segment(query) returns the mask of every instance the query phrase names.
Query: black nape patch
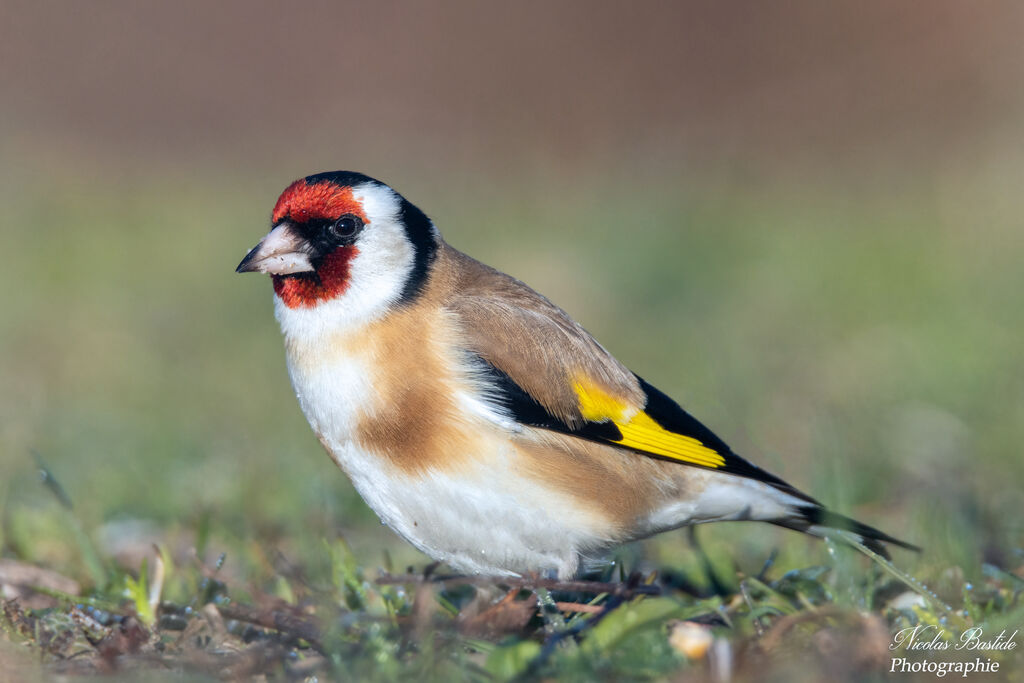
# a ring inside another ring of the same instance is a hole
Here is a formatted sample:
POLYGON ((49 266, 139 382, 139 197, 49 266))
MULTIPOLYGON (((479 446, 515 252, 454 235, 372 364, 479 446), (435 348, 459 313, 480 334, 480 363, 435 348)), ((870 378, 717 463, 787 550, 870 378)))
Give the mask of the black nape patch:
POLYGON ((400 295, 400 302, 408 302, 414 300, 422 290, 428 277, 430 267, 437 255, 438 244, 431 221, 421 210, 403 197, 399 195, 401 202, 401 210, 400 219, 405 229, 407 236, 414 248, 414 259, 411 271, 400 295))

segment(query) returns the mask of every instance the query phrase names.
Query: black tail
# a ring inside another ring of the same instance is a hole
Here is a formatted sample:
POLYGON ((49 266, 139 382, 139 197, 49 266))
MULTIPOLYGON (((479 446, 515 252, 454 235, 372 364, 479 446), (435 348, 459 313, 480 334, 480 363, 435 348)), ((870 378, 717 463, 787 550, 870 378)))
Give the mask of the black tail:
POLYGON ((893 537, 877 529, 842 515, 830 511, 820 506, 807 505, 794 508, 794 517, 778 520, 772 520, 773 524, 822 537, 827 536, 830 529, 844 531, 854 535, 858 544, 887 559, 891 559, 888 550, 883 544, 890 544, 920 553, 921 548, 893 537))

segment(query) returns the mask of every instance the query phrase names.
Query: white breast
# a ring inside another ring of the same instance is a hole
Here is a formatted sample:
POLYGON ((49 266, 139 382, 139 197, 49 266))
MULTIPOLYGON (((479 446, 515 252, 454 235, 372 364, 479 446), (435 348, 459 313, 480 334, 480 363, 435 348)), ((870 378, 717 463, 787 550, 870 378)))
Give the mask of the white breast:
POLYGON ((303 354, 290 352, 287 354, 289 374, 301 408, 314 431, 321 438, 330 437, 333 442, 341 444, 352 439, 360 410, 372 396, 371 377, 367 364, 357 356, 337 354, 314 366, 304 361, 303 354))

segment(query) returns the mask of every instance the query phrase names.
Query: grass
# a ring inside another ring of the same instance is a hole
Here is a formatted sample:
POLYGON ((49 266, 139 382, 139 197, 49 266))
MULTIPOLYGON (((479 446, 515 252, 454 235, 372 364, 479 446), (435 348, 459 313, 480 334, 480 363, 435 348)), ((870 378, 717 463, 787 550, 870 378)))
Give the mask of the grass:
MULTIPOLYGON (((432 208, 425 188, 399 187, 433 215, 454 245, 523 279, 565 307, 634 370, 679 400, 741 452, 838 509, 926 548, 921 556, 898 552, 896 565, 937 592, 939 600, 923 603, 876 563, 797 534, 744 523, 700 528, 698 551, 678 532, 624 548, 603 580, 625 580, 634 593, 553 590, 551 603, 590 604, 588 610, 536 609, 529 590, 512 594, 481 586, 421 580, 426 560, 381 526, 316 444, 291 395, 266 282, 231 269, 262 233, 277 181, 244 185, 136 181, 114 194, 98 180, 5 187, 3 314, 0 318, 0 507, 0 553, 23 577, 0 581, 22 596, 6 607, 0 658, 26 677, 114 670, 126 677, 233 677, 503 680, 539 676, 570 680, 708 678, 728 665, 737 680, 863 679, 888 670, 892 634, 913 624, 939 624, 953 635, 974 624, 991 634, 1024 625, 1022 551, 1024 380, 1020 200, 1001 183, 958 184, 956 202, 935 188, 762 190, 587 182, 555 201, 543 187, 432 208), (704 654, 685 654, 687 619, 707 625, 713 645, 704 654), (413 566, 405 584, 379 583, 381 572, 403 576, 413 566), (58 588, 41 567, 69 581, 58 588)), ((1019 672, 1019 660, 998 652, 1006 672, 1019 672)))

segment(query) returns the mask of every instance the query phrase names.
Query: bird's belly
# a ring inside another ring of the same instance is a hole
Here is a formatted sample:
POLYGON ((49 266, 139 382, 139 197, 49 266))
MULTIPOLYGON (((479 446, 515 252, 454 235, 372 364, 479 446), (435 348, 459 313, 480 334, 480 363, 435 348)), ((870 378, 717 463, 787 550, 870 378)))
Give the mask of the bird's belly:
POLYGON ((328 450, 366 502, 386 525, 424 553, 462 572, 494 575, 552 571, 565 578, 574 574, 581 554, 597 553, 609 544, 600 535, 605 522, 581 510, 561 509, 555 496, 547 495, 533 482, 523 480, 513 470, 493 464, 501 458, 487 457, 488 464, 451 471, 400 472, 377 453, 364 449, 352 442, 335 449, 328 439, 328 450))

